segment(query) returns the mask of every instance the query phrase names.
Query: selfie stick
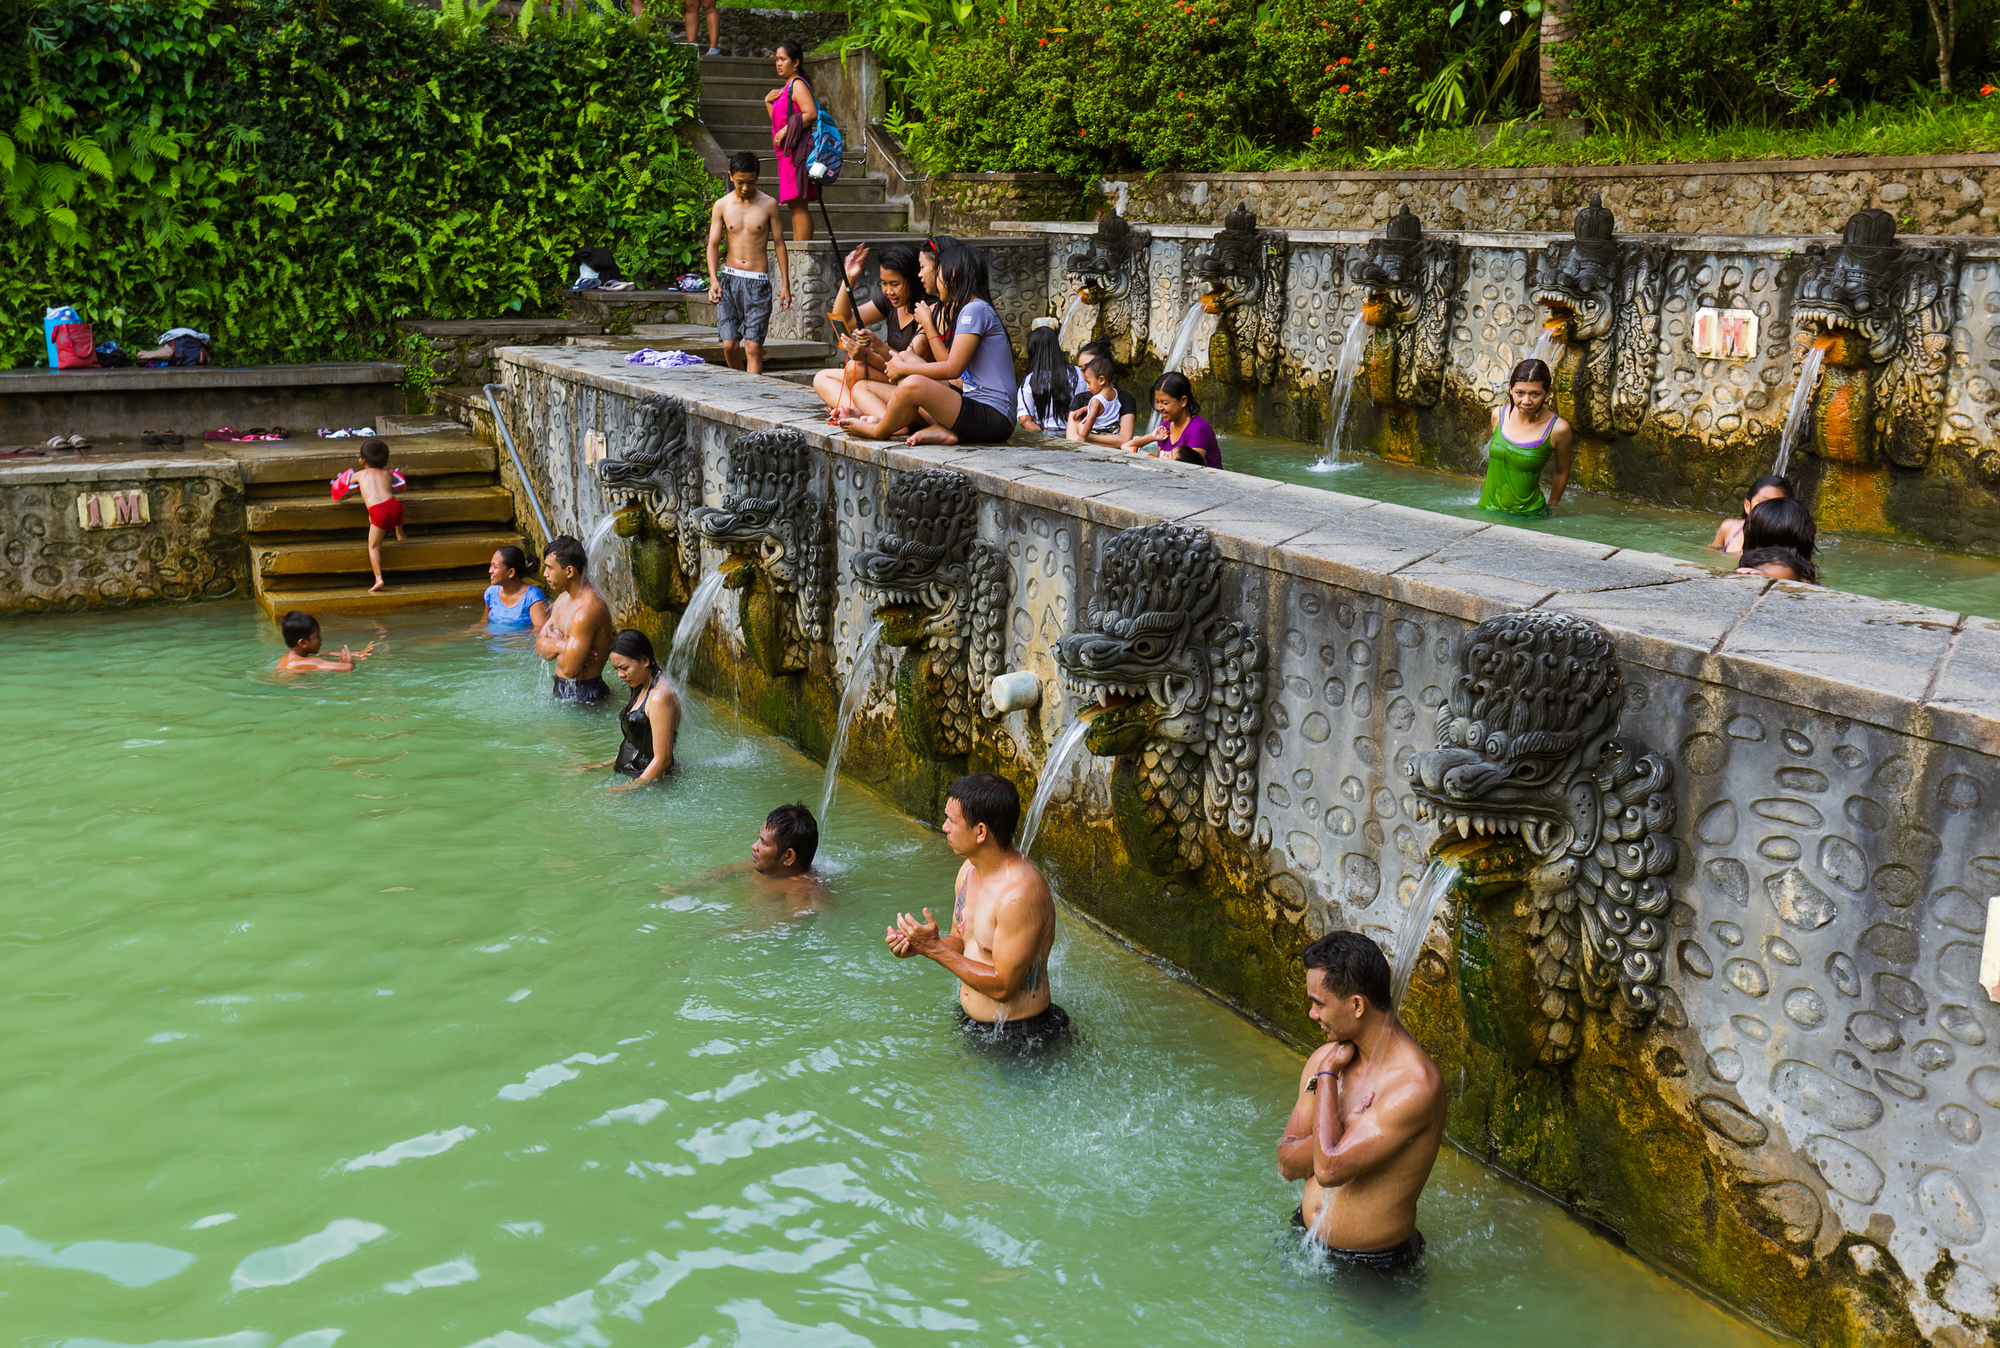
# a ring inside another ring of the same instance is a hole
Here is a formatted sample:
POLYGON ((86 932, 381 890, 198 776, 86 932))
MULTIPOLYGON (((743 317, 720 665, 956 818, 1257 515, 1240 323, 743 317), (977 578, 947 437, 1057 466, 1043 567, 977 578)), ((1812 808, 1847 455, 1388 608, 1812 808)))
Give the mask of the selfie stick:
POLYGON ((832 246, 836 269, 839 276, 839 283, 836 290, 835 307, 842 289, 847 292, 850 303, 850 322, 852 327, 859 328, 859 302, 846 278, 844 263, 845 255, 834 232, 823 194, 824 186, 820 182, 824 171, 816 161, 810 166, 808 174, 814 185, 822 190, 819 203, 829 242, 832 246))

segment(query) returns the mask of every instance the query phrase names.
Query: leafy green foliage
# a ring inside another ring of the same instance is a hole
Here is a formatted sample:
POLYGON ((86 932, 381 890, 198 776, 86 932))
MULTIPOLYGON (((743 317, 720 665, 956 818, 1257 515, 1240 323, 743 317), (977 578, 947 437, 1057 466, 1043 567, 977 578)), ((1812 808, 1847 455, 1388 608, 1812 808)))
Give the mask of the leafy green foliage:
POLYGON ((694 53, 604 4, 537 5, 503 26, 487 0, 453 0, 431 13, 388 0, 240 0, 226 11, 211 0, 56 0, 0 16, 0 204, 10 225, 0 245, 0 366, 38 358, 42 309, 71 303, 106 337, 132 347, 177 324, 212 332, 224 361, 380 358, 399 350, 394 321, 546 311, 575 246, 608 242, 630 274, 655 277, 686 269, 697 258, 711 190, 699 157, 673 131, 695 115, 694 53))

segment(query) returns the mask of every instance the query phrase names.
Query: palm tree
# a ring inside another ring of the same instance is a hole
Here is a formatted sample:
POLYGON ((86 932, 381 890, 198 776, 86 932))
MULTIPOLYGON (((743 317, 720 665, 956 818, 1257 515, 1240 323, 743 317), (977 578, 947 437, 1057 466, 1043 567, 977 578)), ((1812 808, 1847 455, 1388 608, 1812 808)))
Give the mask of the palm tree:
POLYGON ((1562 45, 1572 33, 1570 0, 1545 0, 1540 19, 1540 78, 1541 100, 1544 119, 1551 120, 1570 116, 1576 111, 1577 99, 1555 72, 1554 60, 1562 45))

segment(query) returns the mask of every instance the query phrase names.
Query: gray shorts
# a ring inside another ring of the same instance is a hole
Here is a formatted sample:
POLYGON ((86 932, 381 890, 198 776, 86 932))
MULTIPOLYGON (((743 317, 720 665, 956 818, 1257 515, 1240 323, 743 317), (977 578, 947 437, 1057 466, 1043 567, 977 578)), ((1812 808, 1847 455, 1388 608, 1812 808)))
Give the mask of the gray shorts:
POLYGON ((722 270, 717 277, 719 290, 716 296, 716 310, 720 339, 762 343, 766 339, 774 297, 769 275, 752 280, 722 270))

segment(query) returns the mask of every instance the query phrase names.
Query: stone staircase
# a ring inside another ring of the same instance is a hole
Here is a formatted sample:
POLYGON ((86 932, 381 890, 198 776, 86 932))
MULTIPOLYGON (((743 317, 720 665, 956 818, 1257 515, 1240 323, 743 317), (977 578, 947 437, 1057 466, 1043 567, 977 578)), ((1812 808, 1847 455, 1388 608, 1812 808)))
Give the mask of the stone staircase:
MULTIPOLYGON (((752 57, 708 57, 701 60, 702 86, 700 113, 703 124, 726 155, 742 149, 756 152, 763 166, 760 186, 771 195, 777 195, 777 172, 773 159, 769 116, 763 96, 778 84, 769 58, 752 57)), ((907 232, 908 210, 886 202, 884 181, 860 176, 858 162, 852 162, 840 181, 825 190, 825 206, 834 231, 843 242, 867 236, 907 232)), ((826 226, 817 203, 811 208, 817 238, 824 236, 826 226)), ((842 124, 842 134, 852 140, 858 129, 842 124)), ((789 235, 789 213, 784 214, 785 228, 789 235)))
POLYGON ((246 486, 251 579, 259 602, 270 611, 371 612, 415 605, 476 602, 488 583, 486 569, 493 551, 505 544, 523 545, 514 525, 514 500, 497 475, 496 449, 463 430, 387 436, 392 466, 405 474, 406 543, 388 540, 382 548, 387 589, 371 595, 372 578, 366 547, 367 515, 357 495, 337 504, 330 500, 329 480, 345 468, 358 466, 358 440, 346 439, 303 444, 231 445, 246 486))

